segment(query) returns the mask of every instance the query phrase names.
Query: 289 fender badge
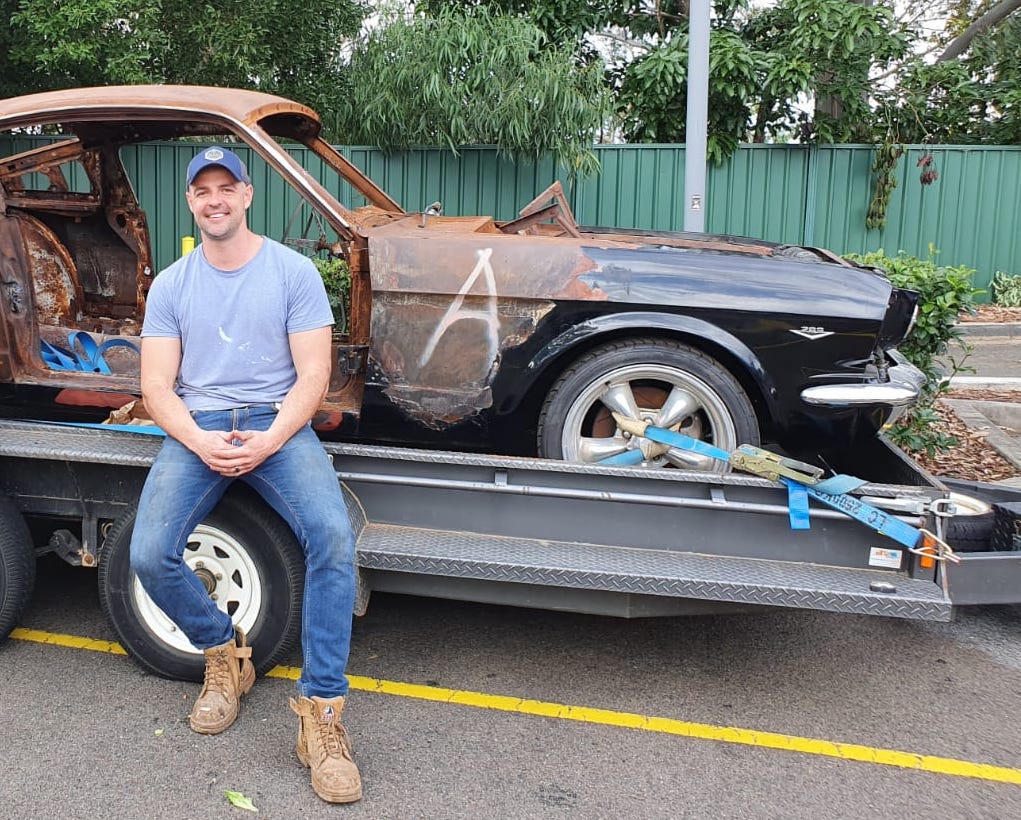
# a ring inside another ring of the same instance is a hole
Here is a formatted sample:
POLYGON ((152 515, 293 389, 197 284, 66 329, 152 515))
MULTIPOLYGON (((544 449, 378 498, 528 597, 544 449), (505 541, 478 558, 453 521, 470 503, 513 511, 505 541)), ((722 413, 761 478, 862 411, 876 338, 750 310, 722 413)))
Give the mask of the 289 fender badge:
POLYGON ((811 326, 803 326, 799 329, 790 329, 790 332, 812 341, 827 337, 835 333, 831 331, 828 331, 821 327, 811 326))

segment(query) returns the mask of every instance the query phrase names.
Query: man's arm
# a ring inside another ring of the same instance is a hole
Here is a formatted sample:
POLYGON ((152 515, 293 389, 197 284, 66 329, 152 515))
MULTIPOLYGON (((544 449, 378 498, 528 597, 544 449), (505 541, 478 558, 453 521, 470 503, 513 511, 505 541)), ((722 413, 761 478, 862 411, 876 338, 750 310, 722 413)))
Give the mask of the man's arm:
POLYGON ((241 467, 241 474, 253 469, 278 450, 300 429, 309 422, 321 404, 327 392, 331 370, 331 352, 332 326, 289 334, 289 346, 297 374, 297 381, 286 396, 274 421, 268 431, 239 431, 234 435, 244 443, 236 451, 244 458, 231 463, 241 467))
POLYGON ((194 452, 213 470, 225 475, 238 475, 236 447, 231 446, 231 431, 204 431, 193 420, 186 406, 174 390, 181 362, 182 349, 180 339, 167 337, 144 337, 141 343, 141 387, 146 409, 153 420, 169 435, 194 452))

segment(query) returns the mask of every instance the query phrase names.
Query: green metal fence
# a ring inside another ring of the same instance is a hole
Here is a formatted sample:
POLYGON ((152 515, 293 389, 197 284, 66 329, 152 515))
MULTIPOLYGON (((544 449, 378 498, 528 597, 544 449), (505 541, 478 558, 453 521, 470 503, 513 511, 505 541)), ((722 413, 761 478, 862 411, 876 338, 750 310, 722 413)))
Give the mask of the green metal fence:
MULTIPOLYGON (((898 185, 890 199, 885 229, 866 231, 865 216, 872 194, 873 147, 861 145, 809 146, 743 145, 724 165, 709 168, 706 197, 708 230, 787 243, 817 245, 841 253, 882 249, 892 254, 900 250, 924 258, 935 252, 940 263, 976 268, 975 286, 986 288, 996 270, 1021 274, 1021 232, 1016 228, 1021 207, 1021 147, 909 146, 897 169, 898 185), (931 153, 940 178, 930 186, 921 186, 917 162, 922 153, 931 153)), ((684 147, 680 145, 613 145, 594 148, 602 170, 596 175, 570 181, 551 159, 533 161, 508 159, 489 147, 465 147, 455 156, 445 149, 425 149, 387 154, 373 148, 344 147, 344 154, 409 210, 419 210, 440 199, 447 215, 488 214, 507 220, 558 177, 564 180, 572 208, 581 224, 679 231, 683 223, 684 147)), ((124 158, 150 222, 157 264, 164 266, 176 256, 180 236, 195 230, 183 201, 183 176, 192 148, 186 145, 144 144, 126 151, 124 158)), ((251 217, 252 228, 272 236, 281 235, 294 199, 257 159, 247 154, 258 191, 251 217)), ((290 150, 316 176, 316 159, 300 146, 290 150)), ((334 192, 348 206, 363 204, 349 189, 334 192)), ((28 148, 43 137, 18 138, 19 147, 28 148)))

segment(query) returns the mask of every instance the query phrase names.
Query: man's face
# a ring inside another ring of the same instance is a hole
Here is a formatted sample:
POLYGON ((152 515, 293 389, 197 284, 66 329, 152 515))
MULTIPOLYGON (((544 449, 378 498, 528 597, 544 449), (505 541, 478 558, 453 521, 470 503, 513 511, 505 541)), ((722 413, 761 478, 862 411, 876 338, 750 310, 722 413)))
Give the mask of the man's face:
POLYGON ((212 166, 199 173, 187 191, 186 196, 189 207, 205 240, 224 241, 231 239, 245 223, 246 211, 251 204, 253 192, 252 186, 235 179, 231 173, 219 166, 212 166))

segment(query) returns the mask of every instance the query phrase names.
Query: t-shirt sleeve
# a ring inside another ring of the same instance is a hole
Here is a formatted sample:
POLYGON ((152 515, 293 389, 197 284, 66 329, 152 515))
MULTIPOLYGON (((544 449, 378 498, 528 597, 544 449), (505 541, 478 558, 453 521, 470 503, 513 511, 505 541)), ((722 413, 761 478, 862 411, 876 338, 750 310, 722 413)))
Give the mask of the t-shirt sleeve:
POLYGON ((290 281, 286 329, 288 334, 330 326, 335 323, 322 279, 312 261, 304 258, 296 267, 290 281))
POLYGON ((171 284, 168 276, 156 276, 146 298, 146 306, 141 337, 159 337, 182 338, 181 330, 174 308, 171 284))

